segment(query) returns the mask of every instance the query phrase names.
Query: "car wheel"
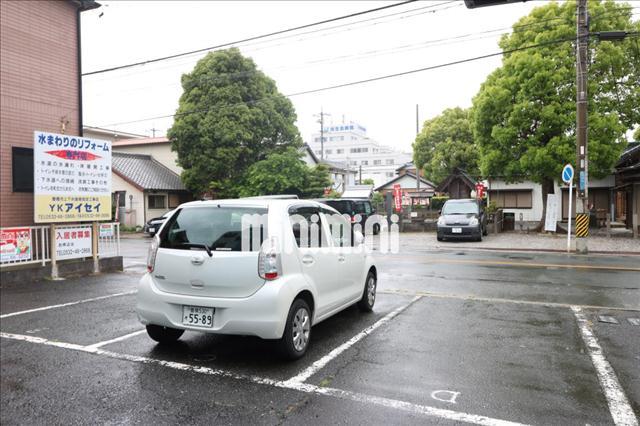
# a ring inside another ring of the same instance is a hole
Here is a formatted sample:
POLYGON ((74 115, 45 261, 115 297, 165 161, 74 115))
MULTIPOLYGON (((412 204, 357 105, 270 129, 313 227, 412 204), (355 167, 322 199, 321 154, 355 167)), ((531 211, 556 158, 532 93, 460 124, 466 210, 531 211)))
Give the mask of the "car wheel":
POLYGON ((365 282, 365 286, 362 298, 358 303, 358 308, 363 312, 371 312, 375 303, 376 295, 377 283, 375 275, 372 271, 368 272, 365 282))
POLYGON ((481 242, 482 241, 483 231, 481 225, 478 230, 478 234, 477 241, 481 242))
POLYGON ((291 360, 300 359, 306 352, 310 341, 311 333, 311 311, 306 301, 302 299, 296 299, 291 306, 288 315, 284 333, 280 341, 280 347, 281 351, 285 357, 291 360))
POLYGON ((373 233, 374 235, 378 235, 380 232, 380 225, 378 224, 374 224, 373 229, 373 233))
POLYGON ((155 325, 147 325, 146 328, 149 337, 159 343, 163 344, 167 344, 172 343, 178 340, 184 332, 184 330, 176 329, 173 328, 155 325))
POLYGON ((489 235, 488 234, 488 231, 485 225, 483 228, 483 230, 482 235, 485 236, 489 235))
POLYGON ((441 241, 440 242, 444 240, 442 237, 438 236, 437 237, 437 241, 441 241))

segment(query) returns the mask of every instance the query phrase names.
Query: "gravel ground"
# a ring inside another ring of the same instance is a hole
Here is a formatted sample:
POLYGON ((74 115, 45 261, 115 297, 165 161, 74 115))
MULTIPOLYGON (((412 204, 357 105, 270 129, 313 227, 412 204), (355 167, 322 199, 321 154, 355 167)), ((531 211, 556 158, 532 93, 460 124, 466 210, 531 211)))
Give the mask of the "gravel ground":
MULTIPOLYGON (((407 250, 433 249, 444 248, 450 249, 463 247, 468 248, 531 250, 566 250, 566 235, 538 234, 529 234, 514 232, 508 232, 484 237, 482 242, 462 241, 453 241, 437 242, 435 231, 422 233, 400 233, 401 240, 400 245, 402 251, 407 250)), ((599 236, 591 236, 588 242, 589 251, 596 252, 631 252, 640 254, 640 239, 624 238, 620 237, 610 238, 599 236)), ((572 236, 571 249, 575 251, 575 241, 572 236)))

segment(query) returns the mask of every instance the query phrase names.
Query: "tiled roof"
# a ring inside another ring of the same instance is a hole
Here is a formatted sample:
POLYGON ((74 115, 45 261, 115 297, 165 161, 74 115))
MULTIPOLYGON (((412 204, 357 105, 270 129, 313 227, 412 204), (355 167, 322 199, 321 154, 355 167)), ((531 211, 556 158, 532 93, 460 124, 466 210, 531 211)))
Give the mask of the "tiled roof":
POLYGON ((137 187, 143 190, 186 190, 181 180, 179 175, 160 163, 151 156, 143 154, 124 153, 114 151, 112 154, 112 168, 114 172, 137 187))

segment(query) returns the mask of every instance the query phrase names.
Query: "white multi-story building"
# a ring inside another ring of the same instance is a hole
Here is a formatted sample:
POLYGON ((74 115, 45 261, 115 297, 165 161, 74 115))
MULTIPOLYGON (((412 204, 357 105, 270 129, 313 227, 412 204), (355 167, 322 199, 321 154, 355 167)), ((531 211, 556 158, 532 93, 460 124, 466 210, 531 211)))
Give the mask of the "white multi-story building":
POLYGON ((390 147, 383 145, 367 136, 365 127, 355 122, 343 120, 340 124, 325 124, 324 131, 324 143, 321 143, 321 136, 320 132, 313 134, 309 145, 316 155, 330 161, 337 161, 348 164, 351 169, 356 171, 358 180, 363 179, 373 179, 375 187, 379 186, 395 177, 397 168, 412 160, 412 154, 398 151, 390 147), (324 156, 321 150, 324 149, 324 156))

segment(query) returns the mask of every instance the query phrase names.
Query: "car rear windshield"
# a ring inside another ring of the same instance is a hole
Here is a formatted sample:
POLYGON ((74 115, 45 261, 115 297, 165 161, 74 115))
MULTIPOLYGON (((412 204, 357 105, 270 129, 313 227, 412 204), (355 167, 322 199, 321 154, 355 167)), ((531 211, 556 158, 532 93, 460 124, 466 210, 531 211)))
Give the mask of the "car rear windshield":
POLYGON ((160 247, 165 248, 190 250, 207 248, 211 251, 239 251, 243 250, 242 241, 243 216, 245 219, 245 223, 250 250, 255 251, 259 250, 262 242, 267 236, 267 208, 236 207, 226 206, 208 206, 206 207, 194 207, 181 209, 172 216, 169 223, 165 228, 161 236, 160 247))
POLYGON ((325 201, 324 203, 336 209, 338 212, 343 213, 351 214, 353 213, 353 209, 352 202, 345 200, 332 200, 330 201, 325 201))
POLYGON ((456 202, 454 203, 445 203, 445 204, 442 210, 442 215, 467 214, 478 214, 478 204, 471 202, 456 202))

